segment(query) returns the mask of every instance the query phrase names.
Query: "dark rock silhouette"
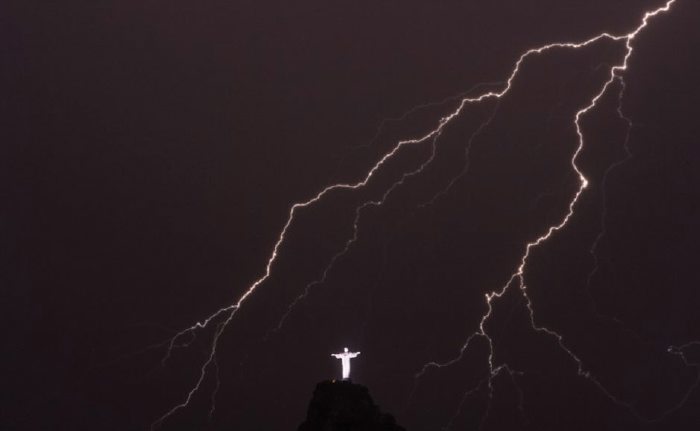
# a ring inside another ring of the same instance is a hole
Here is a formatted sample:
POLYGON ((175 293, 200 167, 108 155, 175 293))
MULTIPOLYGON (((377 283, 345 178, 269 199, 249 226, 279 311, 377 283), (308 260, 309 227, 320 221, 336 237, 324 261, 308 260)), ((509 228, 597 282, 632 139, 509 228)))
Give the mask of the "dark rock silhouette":
POLYGON ((306 420, 298 427, 298 431, 406 431, 403 427, 399 426, 391 415, 380 412, 379 408, 374 403, 366 387, 349 381, 323 381, 316 386, 312 399, 309 405, 306 420))

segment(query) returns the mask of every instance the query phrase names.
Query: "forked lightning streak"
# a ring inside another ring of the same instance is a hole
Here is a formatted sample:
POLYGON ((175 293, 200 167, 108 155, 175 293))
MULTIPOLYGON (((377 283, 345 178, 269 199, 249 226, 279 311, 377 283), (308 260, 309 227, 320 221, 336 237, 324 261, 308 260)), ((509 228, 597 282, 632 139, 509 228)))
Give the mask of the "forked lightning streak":
MULTIPOLYGON (((626 404, 613 396, 594 378, 587 372, 578 357, 564 345, 562 336, 547 328, 536 326, 531 300, 527 294, 524 278, 525 269, 531 250, 549 239, 552 235, 566 226, 573 214, 578 200, 588 185, 588 181, 576 164, 577 159, 584 147, 584 138, 580 124, 581 118, 595 107, 601 98, 617 79, 624 86, 623 74, 627 69, 629 59, 633 52, 632 42, 647 26, 651 19, 670 10, 676 0, 668 0, 664 5, 644 14, 639 25, 630 33, 617 35, 605 32, 579 42, 556 42, 527 50, 518 57, 508 78, 500 91, 489 90, 477 96, 462 98, 455 110, 440 119, 436 127, 421 136, 399 141, 373 165, 359 181, 329 185, 308 200, 295 203, 289 209, 286 220, 276 240, 261 276, 252 283, 235 302, 216 311, 205 319, 179 332, 169 341, 166 359, 182 337, 215 324, 212 341, 206 358, 200 369, 199 376, 181 403, 173 407, 152 424, 151 428, 155 429, 174 413, 186 407, 200 388, 211 367, 218 368, 216 360, 218 342, 230 322, 249 297, 271 276, 274 265, 291 226, 301 211, 314 205, 332 192, 345 190, 352 191, 364 188, 381 168, 404 147, 423 143, 432 140, 432 152, 430 157, 414 170, 403 174, 399 180, 390 185, 380 199, 364 202, 356 208, 354 223, 354 233, 342 250, 332 257, 320 279, 307 285, 305 290, 289 307, 279 323, 280 327, 296 303, 304 297, 310 287, 323 282, 334 264, 356 240, 361 211, 368 206, 381 206, 392 191, 403 184, 404 180, 421 172, 434 159, 436 141, 446 126, 463 112, 466 106, 491 99, 500 99, 507 95, 524 61, 530 57, 555 49, 579 49, 603 40, 625 43, 626 52, 620 63, 610 67, 609 77, 588 104, 577 112, 573 121, 578 139, 578 144, 569 163, 578 177, 579 187, 569 203, 566 215, 558 224, 549 227, 543 235, 526 244, 524 253, 516 270, 503 287, 486 295, 487 312, 481 318, 478 330, 468 337, 460 350, 459 357, 444 363, 432 362, 425 365, 415 377, 421 377, 429 368, 449 366, 459 361, 473 340, 478 337, 487 340, 490 351, 488 359, 490 373, 486 381, 491 395, 493 390, 492 379, 502 371, 517 373, 505 364, 496 366, 493 362, 494 348, 492 341, 484 328, 492 312, 492 301, 503 296, 511 284, 515 282, 525 297, 533 329, 555 337, 561 348, 578 364, 578 373, 592 381, 612 399, 621 404, 626 404)), ((671 351, 685 360, 681 347, 671 351)))

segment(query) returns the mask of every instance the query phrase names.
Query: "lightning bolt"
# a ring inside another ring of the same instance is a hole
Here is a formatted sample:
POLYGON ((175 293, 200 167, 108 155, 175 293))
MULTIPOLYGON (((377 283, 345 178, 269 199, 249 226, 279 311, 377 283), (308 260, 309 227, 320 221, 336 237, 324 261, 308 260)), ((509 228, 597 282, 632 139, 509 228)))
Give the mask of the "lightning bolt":
MULTIPOLYGON (((529 58, 557 49, 580 49, 604 40, 623 43, 626 50, 620 63, 610 67, 608 78, 588 104, 577 112, 573 122, 578 139, 578 144, 570 161, 571 168, 577 175, 579 186, 569 203, 567 212, 560 222, 549 227, 543 234, 527 244, 517 267, 504 286, 485 295, 487 310, 481 319, 477 330, 469 336, 461 348, 457 357, 444 363, 432 362, 425 365, 416 376, 418 380, 428 369, 446 367, 458 362, 474 339, 481 338, 488 342, 489 352, 488 358, 489 374, 473 391, 468 391, 460 405, 472 394, 486 384, 491 399, 494 388, 491 380, 502 372, 508 372, 512 377, 520 372, 510 369, 506 364, 494 365, 494 344, 485 327, 492 314, 494 301, 503 296, 514 283, 524 296, 533 329, 555 338, 560 346, 577 364, 578 374, 592 381, 617 403, 627 405, 613 396, 586 370, 582 362, 564 343, 563 336, 554 331, 536 324, 534 311, 525 282, 525 270, 532 250, 542 244, 567 225, 574 213, 576 205, 589 182, 577 165, 577 159, 584 147, 584 137, 580 124, 582 117, 594 109, 613 83, 618 82, 624 90, 623 74, 627 69, 629 60, 633 53, 633 41, 645 29, 652 18, 669 11, 676 0, 668 0, 664 5, 644 14, 639 25, 630 33, 619 35, 604 32, 580 42, 555 42, 527 50, 518 57, 507 79, 503 82, 500 90, 489 89, 475 96, 463 96, 471 91, 434 103, 418 106, 400 118, 404 118, 419 109, 459 100, 457 107, 450 113, 440 118, 436 127, 421 136, 400 140, 371 166, 361 179, 355 182, 343 182, 329 185, 307 200, 295 203, 289 208, 286 219, 268 258, 261 275, 231 304, 219 309, 204 319, 178 332, 168 341, 164 362, 171 355, 174 348, 188 345, 199 330, 214 327, 211 343, 197 379, 182 401, 166 412, 150 426, 153 431, 177 411, 187 407, 195 394, 199 391, 210 369, 218 371, 217 350, 220 338, 237 313, 250 297, 270 278, 289 231, 301 213, 333 193, 344 191, 351 192, 364 189, 381 169, 404 148, 429 142, 431 146, 430 155, 415 169, 404 173, 386 189, 379 199, 367 200, 356 207, 353 223, 353 234, 330 260, 320 277, 306 285, 301 294, 292 301, 274 331, 279 330, 297 303, 305 298, 312 287, 323 283, 334 266, 350 249, 357 239, 362 214, 367 208, 381 206, 391 194, 409 178, 421 173, 434 159, 438 139, 446 126, 461 115, 467 106, 490 100, 500 100, 508 94, 524 62, 529 58)), ((495 109, 491 117, 477 129, 468 142, 465 152, 465 166, 443 191, 437 194, 433 200, 448 192, 454 183, 469 170, 469 150, 474 139, 491 121, 496 113, 495 109)), ((668 350, 679 356, 689 365, 683 353, 683 347, 668 350)), ((593 255, 603 233, 604 229, 592 247, 593 255)), ((384 124, 382 123, 373 141, 377 138, 384 124)), ((219 386, 218 377, 212 401, 219 386)), ((621 108, 617 111, 624 119, 621 108)), ((490 88, 493 83, 482 84, 490 88)), ((618 100, 622 101, 622 89, 618 100)), ((215 411, 213 404, 210 415, 215 411)))
MULTIPOLYGON (((627 123, 628 127, 623 146, 626 152, 626 157, 610 166, 604 174, 604 182, 613 170, 629 160, 632 156, 628 146, 632 121, 622 112, 622 101, 625 88, 624 73, 628 68, 629 60, 633 53, 633 40, 648 26, 650 19, 670 10, 676 0, 669 0, 662 6, 644 14, 640 24, 630 33, 623 35, 602 34, 580 43, 552 44, 528 51, 519 58, 515 70, 516 74, 521 62, 532 53, 538 54, 555 47, 578 49, 605 38, 615 41, 623 41, 626 51, 620 63, 611 67, 608 78, 587 105, 577 111, 573 121, 578 140, 578 144, 570 161, 571 166, 579 181, 579 187, 569 202, 568 210, 559 223, 551 226, 541 235, 527 244, 516 270, 502 287, 485 295, 487 310, 481 319, 477 330, 467 338, 456 357, 445 362, 427 362, 415 376, 416 381, 430 369, 448 367, 459 362, 474 340, 480 337, 487 341, 489 351, 488 360, 489 372, 487 380, 489 404, 482 420, 482 426, 487 418, 493 393, 492 380, 504 370, 512 376, 521 373, 511 369, 505 364, 494 366, 494 343, 484 327, 493 313, 493 301, 502 297, 512 284, 516 284, 525 300, 531 326, 534 330, 554 338, 561 349, 575 362, 578 375, 592 382, 610 399, 617 404, 626 408, 637 418, 646 422, 656 422, 678 409, 685 403, 692 392, 700 383, 700 364, 688 361, 684 353, 684 349, 699 342, 692 342, 679 347, 672 346, 667 349, 669 353, 679 356, 685 365, 698 369, 698 378, 687 390, 679 403, 656 417, 650 418, 640 415, 631 404, 620 399, 614 395, 596 378, 586 368, 583 362, 564 342, 564 337, 555 331, 536 323, 532 301, 527 292, 527 286, 525 282, 525 270, 532 250, 542 244, 567 225, 574 214, 576 205, 589 183, 587 179, 576 163, 579 155, 583 151, 585 142, 580 120, 595 107, 614 82, 619 82, 618 103, 617 112, 619 117, 627 123)), ((595 239, 590 250, 595 262, 594 268, 587 278, 587 287, 597 270, 598 264, 595 252, 600 241, 605 234, 605 208, 602 215, 602 230, 595 239)), ((448 429, 463 406, 464 398, 460 403, 457 411, 448 424, 448 429)), ((468 390, 465 394, 470 395, 484 384, 480 382, 475 388, 468 390)))

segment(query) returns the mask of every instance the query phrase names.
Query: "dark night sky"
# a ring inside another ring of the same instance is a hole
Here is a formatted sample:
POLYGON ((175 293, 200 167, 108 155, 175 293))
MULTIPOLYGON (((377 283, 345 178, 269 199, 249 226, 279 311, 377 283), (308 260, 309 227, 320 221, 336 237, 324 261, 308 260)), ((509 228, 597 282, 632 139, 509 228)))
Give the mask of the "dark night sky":
MULTIPOLYGON (((262 273, 292 203, 308 199, 330 183, 356 181, 400 139, 422 135, 456 106, 454 99, 416 111, 399 121, 390 121, 418 105, 460 94, 478 83, 504 81, 521 52, 550 42, 584 40, 602 31, 623 35, 638 25, 643 12, 663 4, 657 0, 406 1, 104 1, 1 4, 0 253, 3 354, 1 430, 143 430, 187 395, 210 348, 212 329, 199 331, 188 348, 176 348, 163 367, 164 347, 148 349, 232 302, 262 273)), ((269 278, 242 307, 221 338, 217 355, 220 380, 213 420, 206 419, 215 382, 210 373, 189 407, 163 422, 162 430, 291 430, 302 421, 315 383, 336 376, 338 365, 329 355, 346 345, 364 353, 353 364, 353 380, 368 386, 377 403, 411 431, 453 430, 530 430, 697 430, 700 413, 699 346, 684 349, 687 366, 666 348, 700 340, 700 226, 700 108, 700 1, 677 0, 671 12, 654 20, 637 39, 627 75, 623 109, 633 123, 625 153, 625 123, 617 115, 617 85, 582 122, 587 144, 577 163, 591 182, 567 227, 531 253, 525 276, 537 323, 556 331, 605 389, 650 423, 610 400, 593 382, 577 375, 576 364, 550 337, 532 330, 522 294, 515 288, 498 301, 486 326, 495 346, 494 363, 508 363, 518 374, 496 376, 490 408, 485 387, 464 398, 487 374, 487 343, 477 340, 457 364, 413 378, 426 362, 452 360, 486 311, 484 294, 502 287, 516 268, 526 245, 563 217, 578 183, 569 163, 577 142, 572 117, 591 99, 623 52, 621 44, 602 42, 580 50, 554 50, 525 62, 507 98, 470 107, 439 136, 435 161, 392 193, 383 206, 362 211, 357 241, 291 314, 280 331, 270 333, 292 300, 317 278, 350 236, 356 206, 379 197, 396 180, 429 157, 429 143, 402 150, 362 191, 331 193, 316 206, 299 211, 269 278), (434 203, 426 206, 465 165, 465 148, 472 134, 493 114, 493 121, 472 141, 468 173, 434 203)))

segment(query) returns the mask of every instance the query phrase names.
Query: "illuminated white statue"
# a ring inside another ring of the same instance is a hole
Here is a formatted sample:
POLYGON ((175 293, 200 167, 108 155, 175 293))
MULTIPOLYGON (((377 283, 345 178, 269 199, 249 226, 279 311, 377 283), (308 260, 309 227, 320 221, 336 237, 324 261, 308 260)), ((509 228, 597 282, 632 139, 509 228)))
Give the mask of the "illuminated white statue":
POLYGON ((361 352, 349 352, 347 346, 342 353, 334 354, 330 355, 338 359, 341 359, 342 363, 342 380, 348 380, 350 375, 350 359, 357 357, 361 352))

